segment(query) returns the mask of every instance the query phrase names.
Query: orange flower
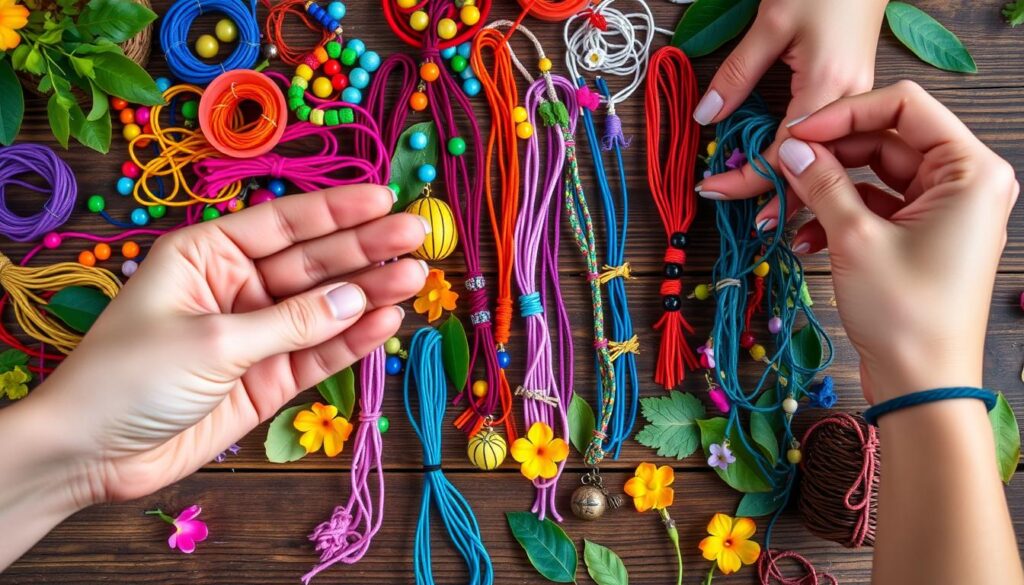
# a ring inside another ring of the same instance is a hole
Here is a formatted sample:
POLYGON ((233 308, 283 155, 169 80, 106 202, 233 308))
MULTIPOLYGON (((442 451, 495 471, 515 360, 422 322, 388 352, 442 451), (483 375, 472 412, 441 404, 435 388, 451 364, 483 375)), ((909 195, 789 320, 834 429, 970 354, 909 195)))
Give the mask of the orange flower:
POLYGON ((327 405, 317 402, 312 405, 310 410, 304 410, 299 412, 293 421, 293 427, 303 433, 299 442, 306 450, 307 454, 315 453, 323 446, 325 454, 329 457, 335 457, 342 451, 344 443, 349 437, 354 427, 347 419, 338 416, 338 409, 332 405, 327 405))
POLYGON ((711 520, 707 529, 710 535, 702 540, 699 546, 706 560, 715 561, 723 574, 727 575, 737 571, 744 565, 754 564, 760 555, 760 546, 755 542, 748 540, 756 533, 756 524, 749 518, 734 518, 718 512, 711 520))
POLYGON ((432 322, 440 318, 443 310, 454 311, 456 307, 457 293, 451 291, 451 284, 446 280, 444 271, 439 269, 430 269, 424 287, 417 295, 414 305, 414 310, 418 313, 428 315, 428 322, 432 322))
POLYGON ((658 467, 650 463, 642 463, 635 469, 635 477, 628 480, 624 488, 625 492, 634 499, 634 506, 638 512, 645 512, 652 509, 663 510, 672 505, 674 498, 674 490, 670 486, 674 481, 674 470, 668 466, 658 467))
POLYGON ((5 51, 16 48, 21 43, 21 37, 16 31, 26 26, 28 22, 29 10, 24 6, 18 5, 16 0, 0 0, 0 51, 5 51))
POLYGON ((553 428, 542 422, 535 422, 530 428, 526 437, 521 437, 515 440, 511 448, 511 453, 514 459, 521 464, 521 472, 528 480, 533 480, 539 477, 543 479, 552 479, 558 472, 557 464, 567 458, 569 451, 568 446, 563 439, 554 437, 553 428))

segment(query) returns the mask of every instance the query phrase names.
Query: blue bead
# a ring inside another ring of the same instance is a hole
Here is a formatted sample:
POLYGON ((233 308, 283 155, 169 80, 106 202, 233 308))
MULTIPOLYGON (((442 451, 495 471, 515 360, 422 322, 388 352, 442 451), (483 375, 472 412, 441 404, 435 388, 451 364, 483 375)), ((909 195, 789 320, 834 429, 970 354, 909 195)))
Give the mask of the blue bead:
POLYGON ((409 146, 414 150, 419 151, 425 149, 428 144, 428 138, 425 133, 417 131, 412 133, 409 138, 409 146))
POLYGON ((339 21, 343 19, 346 13, 346 8, 345 4, 339 1, 334 1, 329 4, 327 10, 331 17, 339 21))
POLYGON ((457 53, 464 58, 468 60, 470 59, 472 44, 468 41, 461 44, 457 46, 457 53))
POLYGON ((160 92, 164 92, 171 87, 172 83, 170 79, 166 77, 158 77, 155 81, 157 87, 160 92))
POLYGON ((402 371, 403 367, 403 363, 401 358, 397 356, 388 356, 386 360, 386 370, 387 374, 392 376, 397 375, 402 371))
POLYGON ((279 179, 275 179, 268 182, 268 188, 274 195, 279 197, 284 195, 286 191, 286 185, 284 181, 279 179))
POLYGON ((476 76, 474 72, 471 67, 467 67, 459 74, 462 80, 476 79, 476 76))
POLYGON ((417 177, 421 182, 428 183, 432 181, 436 178, 436 170, 434 166, 430 164, 422 164, 417 170, 417 177))
POLYGON ((467 96, 472 97, 478 95, 482 88, 482 87, 478 79, 472 78, 473 79, 468 79, 463 82, 463 89, 467 96))
POLYGON ((366 88, 370 81, 370 75, 365 69, 357 67, 351 70, 348 75, 350 86, 360 90, 366 88))
POLYGON ((352 86, 350 86, 345 88, 341 95, 341 98, 343 102, 359 105, 362 99, 362 94, 360 90, 352 86))
POLYGON ((360 56, 359 60, 359 64, 362 68, 371 73, 377 70, 381 63, 381 59, 377 52, 371 51, 367 51, 360 56))
POLYGON ((497 353, 497 358, 500 369, 507 369, 511 364, 511 358, 508 352, 500 349, 497 353))
POLYGON ((145 209, 141 208, 135 208, 131 213, 130 219, 132 223, 138 226, 144 226, 148 224, 150 219, 149 213, 145 209))
POLYGON ((457 51, 457 47, 451 46, 441 51, 441 57, 445 60, 449 60, 456 55, 457 51))
POLYGON ((129 196, 133 191, 135 182, 131 178, 127 177, 122 177, 117 181, 116 188, 119 194, 123 196, 129 196))
POLYGON ((348 41, 347 48, 349 48, 356 52, 357 56, 362 56, 366 50, 366 45, 361 39, 356 38, 348 41))

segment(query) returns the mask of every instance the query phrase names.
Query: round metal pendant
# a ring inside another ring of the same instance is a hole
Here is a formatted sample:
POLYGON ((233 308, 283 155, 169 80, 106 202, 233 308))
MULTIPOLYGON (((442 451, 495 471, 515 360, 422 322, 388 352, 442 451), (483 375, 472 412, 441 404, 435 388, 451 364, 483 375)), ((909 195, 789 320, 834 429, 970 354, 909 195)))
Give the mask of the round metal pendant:
POLYGON ((582 520, 591 521, 601 518, 607 510, 608 504, 607 498, 601 489, 592 485, 582 485, 573 492, 571 503, 571 507, 575 516, 582 520))

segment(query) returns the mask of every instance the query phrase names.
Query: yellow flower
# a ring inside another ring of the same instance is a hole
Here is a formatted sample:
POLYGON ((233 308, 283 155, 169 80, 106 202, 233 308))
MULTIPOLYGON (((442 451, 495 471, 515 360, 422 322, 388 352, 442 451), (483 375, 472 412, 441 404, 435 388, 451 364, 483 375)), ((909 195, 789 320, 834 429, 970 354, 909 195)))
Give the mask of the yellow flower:
POLYGON ((446 280, 444 271, 439 269, 430 269, 424 287, 417 295, 414 305, 415 311, 420 314, 428 313, 428 323, 441 318, 442 310, 455 311, 456 305, 457 293, 451 291, 451 284, 446 280))
POLYGON ((5 51, 16 48, 21 43, 21 37, 16 31, 26 26, 28 22, 29 10, 24 6, 18 5, 16 0, 0 0, 0 51, 5 51))
POLYGON ((699 546, 706 560, 716 561, 721 572, 726 575, 738 571, 742 565, 748 565, 756 562, 760 554, 760 546, 755 542, 749 540, 756 531, 756 524, 749 518, 734 518, 718 512, 711 520, 707 529, 710 535, 702 540, 699 546))
POLYGON ((550 426, 542 422, 535 422, 530 428, 526 437, 521 437, 512 442, 511 453, 514 459, 521 464, 521 473, 528 479, 533 480, 539 477, 546 479, 553 478, 558 472, 557 464, 567 458, 569 451, 568 446, 562 438, 554 438, 554 433, 550 426))
POLYGON ((9 400, 17 400, 22 398, 27 395, 28 391, 27 382, 31 381, 31 376, 20 366, 12 369, 0 375, 0 395, 6 394, 9 400))
POLYGON ((293 427, 304 433, 298 442, 306 449, 307 455, 316 452, 323 446, 325 454, 329 457, 334 457, 342 451, 344 443, 349 437, 353 429, 353 425, 343 417, 339 417, 337 408, 332 405, 324 405, 318 402, 312 405, 310 410, 303 410, 297 414, 293 422, 293 427))
POLYGON ((652 509, 661 510, 665 509, 672 505, 674 498, 674 490, 670 487, 674 481, 674 470, 668 466, 658 467, 650 463, 642 463, 635 469, 635 476, 627 481, 623 491, 633 498, 635 507, 638 512, 645 512, 652 509))

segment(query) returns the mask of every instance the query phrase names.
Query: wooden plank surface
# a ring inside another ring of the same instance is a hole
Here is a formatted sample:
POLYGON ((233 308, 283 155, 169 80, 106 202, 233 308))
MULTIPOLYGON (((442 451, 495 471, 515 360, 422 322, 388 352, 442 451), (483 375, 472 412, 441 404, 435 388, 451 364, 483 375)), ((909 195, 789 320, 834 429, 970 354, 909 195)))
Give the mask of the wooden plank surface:
MULTIPOLYGON (((262 456, 263 425, 241 441, 242 453, 141 501, 91 508, 69 520, 0 577, 0 585, 57 583, 70 585, 112 582, 175 584, 295 583, 316 558, 305 536, 347 493, 349 452, 332 461, 318 455, 288 466, 270 465, 262 456), (174 510, 196 502, 202 504, 213 535, 191 558, 166 550, 167 527, 140 513, 157 505, 174 510)), ((966 0, 916 2, 964 39, 977 60, 980 74, 968 77, 943 73, 920 63, 885 30, 878 51, 876 86, 910 77, 936 93, 983 139, 1018 168, 1024 167, 1024 109, 1020 100, 1024 67, 1018 56, 1024 32, 1003 25, 995 4, 979 6, 966 0)), ((366 559, 356 566, 335 568, 318 578, 317 583, 412 583, 411 554, 421 482, 419 446, 406 421, 396 380, 390 380, 384 406, 393 428, 386 436, 387 510, 385 524, 366 559)), ((541 582, 504 526, 503 511, 528 509, 533 491, 510 464, 492 475, 470 471, 459 432, 446 429, 444 466, 475 508, 496 567, 496 584, 541 582)), ((627 256, 641 278, 628 285, 633 316, 643 344, 640 364, 643 395, 658 395, 661 391, 650 382, 657 340, 648 327, 658 316, 657 289, 664 242, 643 174, 643 140, 635 140, 628 165, 632 212, 627 256)), ((1024 396, 1019 379, 1022 358, 1019 295, 1024 286, 1024 215, 1015 209, 996 289, 986 347, 986 385, 1003 390, 1018 412, 1024 410, 1024 396)), ((610 546, 624 557, 633 583, 659 585, 673 581, 674 562, 663 529, 655 516, 622 509, 599 523, 584 524, 570 517, 564 527, 581 548, 584 537, 610 546)), ((696 583, 708 567, 695 549, 713 512, 733 510, 738 499, 696 456, 678 463, 677 502, 671 511, 681 528, 687 568, 686 583, 696 583)), ((810 287, 818 314, 836 342, 836 362, 830 372, 840 389, 839 410, 858 411, 865 407, 858 388, 856 355, 841 329, 833 299, 826 255, 809 259, 810 287)), ((869 582, 870 550, 851 551, 815 538, 799 526, 795 513, 788 513, 777 528, 773 545, 797 550, 847 583, 869 582)), ((65 157, 78 174, 82 199, 90 193, 108 193, 108 209, 118 217, 128 217, 132 202, 111 195, 126 148, 117 133, 108 158, 75 146, 65 157)), ((689 252, 686 287, 707 280, 718 251, 711 206, 702 201, 689 252)), ((377 2, 350 0, 346 30, 385 55, 399 48, 377 13, 377 2)), ((577 255, 567 245, 562 254, 565 299, 574 314, 587 315, 589 301, 581 279, 570 278, 583 270, 577 255)), ((577 392, 593 399, 593 377, 588 348, 589 323, 575 320, 577 392)), ((620 460, 605 464, 608 485, 618 491, 637 462, 652 459, 650 451, 630 441, 620 460)), ((459 583, 464 574, 458 559, 435 530, 435 573, 440 583, 459 583)), ((30 101, 21 139, 53 143, 45 118, 45 102, 30 101)), ((788 77, 780 66, 770 71, 758 90, 780 112, 788 95, 788 77)), ((559 72, 564 72, 559 26, 529 19, 526 24, 542 39, 559 72)), ((627 135, 640 136, 644 133, 637 97, 620 109, 627 135)), ((703 335, 710 328, 711 306, 687 300, 684 311, 703 335)), ((659 26, 672 28, 683 8, 661 0, 650 0, 659 26)), ((732 45, 694 63, 703 88, 732 45)), ((84 211, 84 203, 68 227, 110 233, 115 231, 84 211)), ((1019 533, 1024 517, 1024 490, 1018 482, 1007 491, 1019 533)), ((563 509, 583 466, 575 453, 560 491, 563 509)), ((512 338, 513 378, 521 371, 522 331, 517 327, 512 338)), ((517 5, 509 0, 500 0, 492 16, 498 18, 514 16, 517 5)), ((72 259, 80 249, 69 247, 42 257, 45 261, 72 259)), ((731 579, 719 577, 717 583, 751 583, 756 580, 749 568, 731 579)), ((483 246, 484 271, 493 272, 493 246, 483 246)), ((2 241, 0 251, 17 257, 26 247, 2 241)), ((149 68, 156 76, 167 72, 158 53, 149 68)), ((424 319, 412 315, 405 326, 405 339, 424 319)), ((583 160, 584 182, 593 188, 591 165, 583 160)), ((458 255, 443 265, 455 274, 461 271, 458 255)), ((14 200, 13 208, 33 209, 32 199, 14 200)), ((170 0, 155 1, 158 14, 168 9, 170 0)), ((821 414, 812 412, 800 418, 802 427, 821 414)), ((690 379, 683 389, 699 390, 698 380, 690 379)), ((579 583, 591 583, 581 565, 579 583)), ((204 19, 194 29, 198 35, 208 24, 204 19)))

